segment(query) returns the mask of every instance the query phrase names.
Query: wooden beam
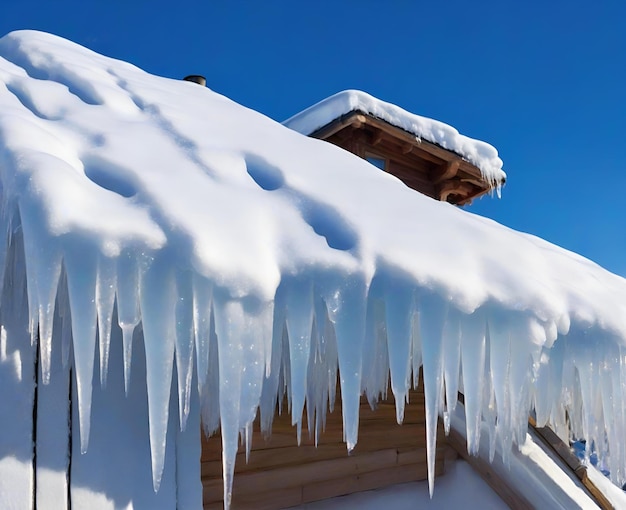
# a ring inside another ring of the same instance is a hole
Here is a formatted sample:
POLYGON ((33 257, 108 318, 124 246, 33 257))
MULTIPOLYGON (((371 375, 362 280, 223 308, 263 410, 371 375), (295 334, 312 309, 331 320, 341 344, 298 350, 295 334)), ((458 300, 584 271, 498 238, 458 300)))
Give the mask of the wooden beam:
POLYGON ((383 132, 377 129, 374 133, 371 140, 371 146, 375 146, 379 145, 382 140, 383 136, 383 132))
POLYGON ((582 483, 590 495, 602 509, 611 510, 614 508, 605 496, 595 484, 588 478, 586 466, 580 460, 552 429, 548 427, 537 427, 535 420, 531 417, 529 420, 529 426, 536 432, 538 437, 572 470, 582 483))
POLYGON ((473 191, 474 187, 468 183, 466 183, 454 180, 445 182, 440 186, 439 193, 439 200, 446 201, 450 195, 458 195, 462 197, 468 196, 473 191))
POLYGON ((403 153, 401 154, 408 154, 413 150, 414 146, 414 144, 406 143, 402 146, 401 152, 403 153))
POLYGON ((456 159, 447 162, 443 167, 442 173, 434 180, 434 184, 436 185, 453 178, 457 173, 459 169, 461 163, 461 159, 456 159))

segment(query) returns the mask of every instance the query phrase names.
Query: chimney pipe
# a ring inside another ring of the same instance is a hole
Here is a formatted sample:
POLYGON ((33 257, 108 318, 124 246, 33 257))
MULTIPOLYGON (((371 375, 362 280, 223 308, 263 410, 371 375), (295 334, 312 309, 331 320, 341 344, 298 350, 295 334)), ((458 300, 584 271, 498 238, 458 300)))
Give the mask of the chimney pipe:
POLYGON ((202 86, 206 86, 206 79, 204 76, 198 75, 189 75, 182 79, 185 81, 193 82, 198 84, 202 86))

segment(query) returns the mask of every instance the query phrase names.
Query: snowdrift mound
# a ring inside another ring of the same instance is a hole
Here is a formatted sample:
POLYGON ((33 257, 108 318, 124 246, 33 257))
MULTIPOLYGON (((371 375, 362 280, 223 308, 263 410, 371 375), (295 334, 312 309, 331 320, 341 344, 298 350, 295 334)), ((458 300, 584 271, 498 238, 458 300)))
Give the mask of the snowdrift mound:
POLYGON ((125 381, 131 377, 133 331, 144 338, 153 484, 159 488, 167 440, 170 389, 177 386, 180 428, 184 428, 191 409, 202 407, 206 431, 222 428, 226 493, 230 490, 239 434, 246 438, 259 408, 264 429, 269 430, 276 403, 286 392, 294 422, 300 427, 305 404, 312 428, 321 427, 339 375, 347 447, 357 443, 359 397, 364 393, 373 403, 391 384, 401 421, 405 398, 423 366, 431 489, 437 416, 446 419, 455 406, 458 387, 464 391, 469 451, 477 451, 482 419, 488 423, 491 440, 507 449, 524 441, 529 411, 534 410, 540 425, 549 421, 560 433, 586 437, 610 463, 612 477, 621 484, 625 481, 624 344, 626 337, 626 282, 586 259, 538 239, 420 195, 356 157, 326 143, 310 139, 196 84, 161 78, 48 34, 22 31, 0 38, 0 179, 2 190, 0 261, 5 289, 0 316, 7 317, 25 285, 14 277, 16 267, 25 267, 29 325, 33 341, 38 340, 43 381, 50 381, 50 357, 61 348, 66 365, 72 365, 78 393, 81 449, 89 449, 92 384, 106 385, 111 328, 122 327, 125 381), (191 398, 194 380, 198 381, 199 399, 191 398), (65 324, 66 335, 54 335, 65 324))

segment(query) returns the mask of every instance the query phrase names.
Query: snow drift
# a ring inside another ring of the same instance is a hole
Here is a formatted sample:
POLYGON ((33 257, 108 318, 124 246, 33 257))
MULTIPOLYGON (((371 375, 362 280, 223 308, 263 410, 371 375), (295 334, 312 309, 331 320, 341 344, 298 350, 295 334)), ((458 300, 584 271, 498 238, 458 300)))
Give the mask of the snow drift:
MULTIPOLYGON (((40 380, 51 385, 71 372, 78 403, 80 451, 114 448, 90 443, 90 430, 102 414, 94 397, 123 379, 130 399, 139 373, 147 390, 146 428, 149 432, 152 484, 158 492, 169 449, 174 442, 180 473, 197 463, 200 448, 171 426, 171 390, 180 431, 199 427, 200 408, 206 432, 222 428, 225 492, 229 494, 239 435, 249 444, 250 425, 260 408, 262 428, 269 432, 277 401, 285 396, 299 431, 305 405, 311 429, 321 429, 339 377, 347 448, 357 443, 359 398, 363 393, 374 403, 391 383, 401 421, 407 393, 423 367, 432 491, 436 421, 441 414, 447 427, 461 386, 464 394, 469 451, 477 452, 482 422, 487 422, 492 448, 507 452, 525 440, 528 412, 535 411, 539 425, 549 422, 563 435, 585 436, 608 462, 615 482, 626 481, 626 417, 624 413, 626 314, 626 282, 586 259, 538 239, 420 195, 356 157, 326 143, 310 139, 196 84, 152 76, 129 64, 103 57, 63 39, 27 30, 0 38, 0 162, 3 289, 1 305, 0 378, 27 388, 35 374, 20 369, 19 359, 31 360, 27 345, 13 339, 26 327, 39 350, 40 380), (108 373, 109 354, 116 352, 123 369, 108 373), (144 349, 145 366, 135 366, 136 348, 144 349)), ((1 416, 30 431, 33 412, 1 416)), ((100 471, 115 470, 114 461, 100 458, 100 471)), ((11 395, 1 394, 0 411, 10 408, 11 395)))

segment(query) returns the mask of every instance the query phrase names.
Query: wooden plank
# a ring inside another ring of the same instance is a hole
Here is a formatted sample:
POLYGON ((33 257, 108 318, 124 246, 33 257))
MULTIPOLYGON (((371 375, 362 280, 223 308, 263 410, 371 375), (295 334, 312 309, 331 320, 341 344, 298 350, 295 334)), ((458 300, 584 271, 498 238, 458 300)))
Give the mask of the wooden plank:
POLYGON ((577 470, 576 474, 580 479, 585 487, 586 487, 600 507, 605 510, 614 510, 613 506, 603 493, 592 481, 588 476, 587 472, 587 468, 583 466, 582 469, 577 470))
MULTIPOLYGON (((392 397, 378 403, 376 410, 372 410, 364 397, 360 407, 360 420, 363 430, 371 424, 380 423, 383 428, 396 427, 399 434, 403 434, 403 427, 418 424, 423 424, 425 419, 424 400, 423 390, 410 390, 409 395, 409 403, 405 408, 404 424, 400 426, 395 423, 395 404, 392 397)), ((291 417, 286 413, 274 417, 271 437, 267 439, 262 437, 258 418, 254 425, 254 429, 252 450, 285 446, 291 446, 296 444, 296 427, 291 425, 291 417)), ((343 425, 340 405, 338 402, 333 413, 328 413, 326 427, 320 435, 320 444, 337 441, 342 443, 343 433, 343 425)), ((219 432, 208 439, 204 438, 202 460, 214 460, 221 457, 221 442, 219 432)), ((309 434, 305 427, 302 436, 302 445, 314 444, 314 439, 309 434)), ((376 426, 371 428, 376 431, 376 426)))
MULTIPOLYGON (((297 446, 295 433, 285 434, 276 433, 269 442, 253 446, 250 456, 250 463, 246 467, 245 460, 245 454, 242 447, 236 459, 236 472, 251 469, 250 467, 272 462, 272 458, 282 458, 284 462, 298 459, 303 462, 309 459, 329 457, 343 458, 347 455, 346 445, 343 441, 341 430, 337 430, 332 438, 323 434, 317 447, 311 441, 297 446)), ((368 424, 362 423, 358 442, 355 448, 354 453, 373 451, 386 448, 425 447, 426 441, 426 430, 424 424, 412 424, 400 426, 394 423, 390 425, 382 423, 368 424)), ((214 451, 213 456, 207 453, 208 448, 204 447, 202 458, 203 466, 212 465, 216 473, 221 474, 221 451, 217 448, 222 444, 217 438, 210 438, 214 451)), ((437 433, 438 441, 445 443, 445 434, 440 426, 437 433)), ((203 467, 203 471, 206 475, 212 470, 203 467)))
POLYGON ((302 504, 303 503, 301 486, 295 488, 288 488, 274 491, 262 492, 254 494, 242 495, 234 495, 232 501, 231 510, 267 510, 282 509, 302 504))
POLYGON ((398 466, 385 469, 377 470, 361 475, 356 475, 335 479, 321 483, 314 483, 304 487, 302 497, 303 503, 307 503, 320 500, 383 487, 395 484, 427 479, 427 469, 425 465, 420 464, 418 465, 410 465, 398 466))
POLYGON ((589 494, 601 508, 608 510, 613 509, 612 505, 604 495, 600 489, 596 486, 588 476, 587 469, 573 452, 567 444, 563 442, 553 430, 548 427, 537 427, 535 420, 531 417, 529 420, 529 426, 535 431, 537 435, 576 475, 581 481, 589 494))
POLYGON ((531 418, 529 420, 529 424, 535 431, 542 441, 547 445, 574 471, 575 471, 582 466, 581 462, 566 444, 559 438, 557 434, 548 427, 536 427, 535 421, 531 418))
POLYGON ((279 489, 286 486, 300 486, 312 483, 366 472, 396 465, 397 455, 396 450, 380 450, 382 451, 371 452, 356 456, 349 456, 342 459, 336 459, 275 469, 270 471, 263 470, 249 473, 243 473, 235 478, 234 486, 235 490, 248 492, 253 491, 279 489))
MULTIPOLYGON (((330 443, 322 443, 317 446, 311 445, 296 446, 295 439, 291 445, 271 448, 255 449, 251 451, 249 464, 245 462, 245 452, 239 452, 236 459, 236 473, 254 470, 260 467, 268 468, 284 465, 311 462, 336 458, 345 458, 348 454, 345 443, 341 441, 330 443)), ((360 439, 354 451, 354 455, 388 448, 405 449, 425 449, 425 428, 421 426, 396 426, 398 430, 382 428, 373 432, 364 428, 361 432, 360 439)), ((221 476, 222 465, 220 456, 210 460, 203 460, 201 464, 202 476, 221 476)), ((443 440, 441 433, 438 440, 443 440)))

